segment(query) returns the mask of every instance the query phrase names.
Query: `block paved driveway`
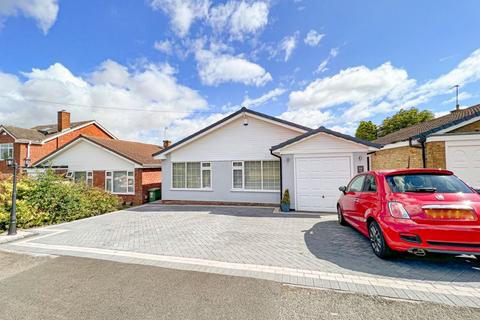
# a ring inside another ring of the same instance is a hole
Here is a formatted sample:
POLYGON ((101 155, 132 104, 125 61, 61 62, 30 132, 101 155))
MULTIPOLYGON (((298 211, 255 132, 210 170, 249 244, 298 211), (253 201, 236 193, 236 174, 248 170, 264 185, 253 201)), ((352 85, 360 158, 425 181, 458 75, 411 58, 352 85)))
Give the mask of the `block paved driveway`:
POLYGON ((335 215, 328 214, 308 215, 297 214, 287 215, 274 213, 272 208, 180 206, 150 204, 110 214, 49 227, 37 229, 40 235, 0 246, 3 250, 60 255, 70 255, 160 266, 164 267, 217 273, 266 279, 290 284, 333 289, 398 298, 428 301, 465 306, 480 307, 480 263, 469 257, 460 258, 441 255, 432 255, 422 258, 406 255, 402 255, 390 261, 379 260, 371 251, 368 240, 351 228, 338 226, 335 215))

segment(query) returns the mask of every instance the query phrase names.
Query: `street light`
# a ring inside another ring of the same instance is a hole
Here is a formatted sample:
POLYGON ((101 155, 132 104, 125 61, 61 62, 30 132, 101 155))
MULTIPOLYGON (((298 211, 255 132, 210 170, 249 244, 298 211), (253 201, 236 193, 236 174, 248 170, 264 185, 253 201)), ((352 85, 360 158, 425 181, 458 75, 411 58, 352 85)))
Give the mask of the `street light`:
POLYGON ((19 166, 15 161, 13 158, 8 158, 6 162, 7 162, 7 166, 13 168, 13 177, 12 198, 12 205, 10 215, 10 220, 8 232, 8 235, 16 235, 17 231, 16 224, 16 197, 17 173, 19 166))

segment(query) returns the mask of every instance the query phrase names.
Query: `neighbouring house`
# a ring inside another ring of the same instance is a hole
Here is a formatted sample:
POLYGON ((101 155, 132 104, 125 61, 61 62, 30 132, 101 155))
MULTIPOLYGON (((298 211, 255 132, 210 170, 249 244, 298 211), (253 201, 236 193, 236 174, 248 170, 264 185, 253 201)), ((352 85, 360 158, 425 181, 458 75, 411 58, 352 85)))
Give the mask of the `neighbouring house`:
POLYGON ((402 129, 377 139, 373 142, 383 145, 381 149, 371 154, 372 169, 417 168, 439 168, 451 170, 466 182, 475 187, 480 186, 480 104, 464 109, 457 108, 446 115, 402 129))
MULTIPOLYGON (((119 196, 126 203, 141 204, 147 201, 149 189, 160 189, 162 180, 161 161, 153 158, 152 154, 162 150, 162 147, 155 145, 115 139, 115 140, 89 136, 81 135, 33 164, 32 174, 39 170, 50 168, 57 172, 62 173, 74 181, 87 183, 88 185, 104 189, 119 196)), ((168 146, 168 140, 163 143, 168 146)))
POLYGON ((287 121, 244 108, 213 124, 154 154, 156 159, 162 160, 163 179, 162 184, 162 200, 167 203, 264 204, 278 205, 283 191, 289 189, 291 196, 291 207, 300 211, 335 211, 339 193, 338 187, 347 184, 356 173, 368 170, 367 153, 377 149, 377 145, 321 127, 315 130, 287 121))
POLYGON ((57 124, 41 125, 31 128, 23 128, 6 125, 0 125, 0 176, 11 174, 12 169, 8 167, 5 160, 13 157, 18 164, 22 167, 26 167, 44 157, 82 134, 91 136, 95 136, 107 139, 115 139, 117 138, 94 120, 75 122, 70 122, 70 113, 63 110, 58 112, 57 117, 57 124))

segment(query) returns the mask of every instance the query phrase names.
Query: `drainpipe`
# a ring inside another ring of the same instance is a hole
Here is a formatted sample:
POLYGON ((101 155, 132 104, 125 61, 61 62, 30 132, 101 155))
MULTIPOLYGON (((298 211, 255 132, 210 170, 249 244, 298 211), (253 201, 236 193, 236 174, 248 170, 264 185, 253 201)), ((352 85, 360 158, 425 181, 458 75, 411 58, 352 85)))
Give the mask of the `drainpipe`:
POLYGON ((417 148, 421 149, 422 153, 422 162, 423 168, 426 168, 426 149, 425 145, 426 139, 422 137, 423 138, 421 138, 417 140, 420 144, 420 146, 414 146, 412 143, 412 138, 409 139, 409 147, 417 148))
POLYGON ((280 161, 280 202, 281 202, 283 195, 283 179, 282 160, 281 156, 274 154, 272 150, 270 148, 270 152, 272 156, 277 157, 280 161))

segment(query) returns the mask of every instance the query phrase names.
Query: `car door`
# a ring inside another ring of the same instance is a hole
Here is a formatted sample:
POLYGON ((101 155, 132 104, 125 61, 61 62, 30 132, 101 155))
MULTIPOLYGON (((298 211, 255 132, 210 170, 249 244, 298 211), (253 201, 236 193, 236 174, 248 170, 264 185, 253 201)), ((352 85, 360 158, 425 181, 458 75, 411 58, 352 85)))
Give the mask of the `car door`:
POLYGON ((362 191, 359 196, 356 205, 356 211, 353 215, 352 219, 356 219, 355 220, 362 232, 367 233, 366 218, 367 214, 371 211, 375 212, 380 205, 378 193, 377 188, 377 182, 375 176, 371 174, 366 174, 363 186, 362 191))
POLYGON ((363 188, 364 180, 366 175, 358 175, 352 179, 348 186, 344 196, 343 195, 342 208, 344 217, 351 222, 352 218, 357 210, 357 206, 358 198, 360 195, 363 188))

